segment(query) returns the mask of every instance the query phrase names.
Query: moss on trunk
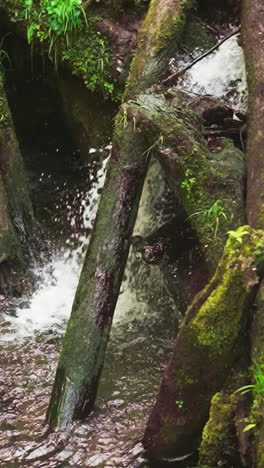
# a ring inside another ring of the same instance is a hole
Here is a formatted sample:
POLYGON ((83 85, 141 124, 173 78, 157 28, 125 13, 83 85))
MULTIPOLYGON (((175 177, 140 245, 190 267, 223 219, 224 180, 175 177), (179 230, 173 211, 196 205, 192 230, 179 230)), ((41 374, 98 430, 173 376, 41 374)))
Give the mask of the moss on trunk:
POLYGON ((211 468, 219 465, 228 467, 233 466, 234 456, 236 456, 237 450, 235 436, 234 414, 236 399, 234 396, 227 395, 223 393, 216 393, 212 398, 211 403, 209 419, 203 430, 202 439, 199 451, 199 466, 209 465, 211 468))
POLYGON ((187 14, 193 5, 193 0, 152 0, 138 38, 138 44, 135 56, 132 62, 130 72, 125 91, 125 100, 131 99, 157 82, 161 75, 165 70, 170 59, 179 44, 180 39, 184 29, 187 14))

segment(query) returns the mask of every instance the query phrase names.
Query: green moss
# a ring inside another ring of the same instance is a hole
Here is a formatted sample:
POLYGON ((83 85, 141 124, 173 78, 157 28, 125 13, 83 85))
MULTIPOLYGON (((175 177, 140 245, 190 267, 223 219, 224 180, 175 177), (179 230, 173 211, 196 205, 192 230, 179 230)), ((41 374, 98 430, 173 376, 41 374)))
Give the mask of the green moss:
POLYGON ((216 273, 216 280, 219 273, 221 274, 221 283, 214 290, 200 309, 199 312, 190 325, 193 329, 197 338, 199 345, 207 347, 208 351, 212 358, 221 354, 227 350, 237 332, 240 322, 243 309, 243 304, 248 293, 248 289, 258 282, 255 270, 258 256, 259 244, 263 247, 262 231, 257 231, 253 236, 248 226, 239 228, 236 232, 239 240, 230 237, 226 245, 224 256, 219 267, 218 273, 216 273), (230 300, 232 295, 238 298, 238 303, 230 300), (226 320, 226 312, 228 309, 228 323, 226 320), (229 263, 232 267, 226 268, 229 263), (241 313, 237 313, 241 308, 241 313))
POLYGON ((105 96, 112 96, 115 90, 111 71, 112 55, 111 49, 108 42, 96 28, 96 22, 97 18, 93 19, 89 19, 88 25, 88 29, 82 30, 80 35, 73 45, 62 52, 62 61, 70 61, 74 75, 81 76, 87 88, 92 91, 96 91, 101 93, 105 96))
POLYGON ((185 23, 187 13, 191 8, 193 4, 193 0, 180 0, 176 2, 172 0, 167 0, 163 5, 157 0, 151 0, 151 2, 146 17, 140 32, 136 52, 132 62, 125 92, 125 100, 132 98, 155 83, 165 70, 169 59, 179 43, 185 23))
POLYGON ((211 400, 211 406, 209 419, 203 430, 202 439, 199 451, 199 467, 206 465, 213 467, 218 466, 219 463, 223 463, 230 462, 230 456, 232 453, 234 446, 234 425, 233 421, 234 405, 234 397, 220 393, 216 393, 211 400))

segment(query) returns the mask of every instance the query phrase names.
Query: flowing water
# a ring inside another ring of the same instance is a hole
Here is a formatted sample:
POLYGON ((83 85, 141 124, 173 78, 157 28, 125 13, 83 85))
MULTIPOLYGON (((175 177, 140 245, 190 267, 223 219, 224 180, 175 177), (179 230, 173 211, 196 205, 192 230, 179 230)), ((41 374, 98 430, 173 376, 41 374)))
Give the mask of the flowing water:
MULTIPOLYGON (((112 145, 99 148, 90 148, 90 155, 100 154, 102 162, 100 167, 82 190, 70 182, 70 178, 65 181, 70 187, 70 196, 63 195, 55 204, 52 225, 54 231, 57 223, 61 227, 61 212, 64 213, 65 232, 61 232, 62 242, 50 242, 51 257, 32 266, 38 284, 32 296, 9 302, 0 297, 3 313, 0 320, 2 328, 0 382, 1 386, 0 443, 0 466, 7 467, 29 466, 36 467, 155 467, 154 463, 145 459, 140 442, 150 409, 158 389, 164 365, 168 358, 177 328, 178 313, 165 288, 159 266, 144 266, 131 251, 117 306, 111 338, 95 410, 85 422, 75 423, 69 432, 48 434, 45 424, 45 414, 53 381, 63 333, 71 308, 85 251, 95 216, 107 165, 107 158, 112 145)), ((246 108, 245 72, 243 55, 236 36, 227 41, 215 52, 191 69, 182 81, 179 87, 200 94, 208 94, 228 100, 237 108, 246 108)), ((137 222, 134 233, 144 236, 160 226, 166 218, 168 188, 157 163, 153 162, 146 181, 137 222)), ((38 181, 39 191, 51 176, 42 174, 38 181)), ((163 466, 161 462, 156 466, 163 466)))

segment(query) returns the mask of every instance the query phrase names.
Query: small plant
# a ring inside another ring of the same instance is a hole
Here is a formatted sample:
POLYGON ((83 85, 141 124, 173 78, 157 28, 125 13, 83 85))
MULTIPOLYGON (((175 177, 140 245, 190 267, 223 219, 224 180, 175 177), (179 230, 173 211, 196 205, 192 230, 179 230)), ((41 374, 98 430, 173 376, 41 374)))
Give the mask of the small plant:
POLYGON ((217 235, 221 218, 225 219, 226 221, 227 217, 224 211, 224 208, 223 203, 221 200, 217 200, 208 210, 206 210, 204 214, 205 222, 211 226, 214 226, 214 240, 217 236, 217 235))
POLYGON ((242 241, 244 236, 249 234, 247 230, 245 229, 246 230, 232 231, 228 231, 227 233, 231 239, 233 239, 240 244, 242 244, 242 241))
POLYGON ((209 209, 193 213, 188 219, 189 219, 194 216, 198 215, 201 220, 206 228, 208 228, 214 231, 214 233, 213 238, 216 239, 221 219, 222 217, 225 221, 227 219, 226 212, 225 214, 223 202, 220 200, 216 200, 209 209))
POLYGON ((67 46, 69 46, 76 30, 82 25, 82 17, 84 18, 85 22, 87 22, 85 13, 80 0, 52 0, 51 2, 47 2, 46 10, 48 14, 49 32, 51 40, 51 48, 56 39, 60 36, 64 36, 66 40, 67 46))
POLYGON ((182 400, 176 400, 176 404, 179 409, 182 409, 184 404, 184 401, 182 400))
POLYGON ((253 375, 255 383, 244 386, 238 389, 235 393, 240 393, 241 395, 245 395, 244 394, 252 391, 256 397, 256 395, 264 395, 264 364, 254 364, 253 373, 253 375))
MULTIPOLYGON (((89 30, 83 34, 79 36, 75 44, 63 52, 62 56, 62 60, 69 60, 73 65, 73 73, 82 77, 86 87, 92 91, 96 90, 102 92, 104 96, 113 96, 114 92, 114 86, 112 82, 111 64, 112 56, 110 47, 106 39, 97 31, 96 24, 96 17, 89 19, 88 26, 89 30)), ((126 124, 124 118, 124 126, 126 124)))
MULTIPOLYGON (((258 397, 263 397, 264 395, 264 364, 256 364, 255 362, 253 369, 253 375, 254 383, 240 387, 240 388, 233 393, 238 393, 241 395, 243 395, 247 393, 252 392, 255 400, 257 396, 258 397)), ((256 423, 253 421, 248 423, 243 430, 243 432, 246 432, 256 427, 256 423)))
POLYGON ((147 149, 147 150, 143 152, 142 156, 146 155, 147 159, 149 157, 151 152, 158 146, 163 145, 164 141, 164 138, 161 134, 158 139, 148 148, 147 149))
POLYGON ((58 40, 64 37, 67 47, 71 45, 75 36, 75 32, 83 25, 83 19, 87 26, 87 21, 81 0, 42 0, 37 4, 35 6, 33 0, 23 0, 23 18, 28 22, 27 39, 30 44, 36 36, 41 42, 45 39, 49 39, 49 56, 53 55, 55 66, 57 66, 58 46, 58 40))
POLYGON ((189 200, 193 198, 193 189, 196 183, 196 178, 192 177, 191 176, 191 172, 188 168, 188 170, 186 170, 185 177, 186 177, 181 183, 181 188, 183 188, 186 192, 187 199, 189 199, 189 200))

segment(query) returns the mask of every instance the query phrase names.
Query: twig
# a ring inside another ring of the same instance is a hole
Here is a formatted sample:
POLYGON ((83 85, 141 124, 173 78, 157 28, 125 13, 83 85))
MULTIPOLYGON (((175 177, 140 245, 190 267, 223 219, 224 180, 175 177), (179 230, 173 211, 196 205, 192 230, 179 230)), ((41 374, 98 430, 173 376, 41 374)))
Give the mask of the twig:
POLYGON ((192 67, 197 63, 220 47, 223 43, 233 36, 240 32, 240 26, 237 28, 228 35, 226 36, 215 45, 206 52, 200 56, 198 57, 184 68, 171 75, 165 79, 161 81, 161 84, 165 84, 173 79, 176 79, 181 76, 192 67))

